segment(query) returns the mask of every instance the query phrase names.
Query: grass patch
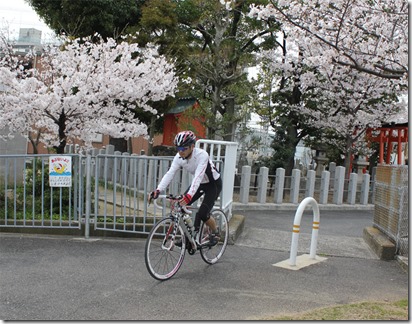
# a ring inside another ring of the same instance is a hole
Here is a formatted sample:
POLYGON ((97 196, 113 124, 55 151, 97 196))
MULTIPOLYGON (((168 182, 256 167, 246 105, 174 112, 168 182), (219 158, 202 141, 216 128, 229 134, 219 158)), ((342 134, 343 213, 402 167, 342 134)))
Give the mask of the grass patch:
POLYGON ((409 320, 408 311, 408 299, 403 299, 395 302, 364 302, 345 305, 335 306, 323 308, 307 312, 290 315, 275 316, 260 318, 257 320, 336 320, 409 320))

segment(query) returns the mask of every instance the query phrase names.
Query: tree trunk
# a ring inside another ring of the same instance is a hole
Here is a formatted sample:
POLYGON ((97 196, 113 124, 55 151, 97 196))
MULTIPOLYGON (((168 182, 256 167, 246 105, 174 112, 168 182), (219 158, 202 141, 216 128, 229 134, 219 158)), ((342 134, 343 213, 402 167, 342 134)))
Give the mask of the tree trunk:
POLYGON ((59 140, 59 144, 58 146, 54 146, 55 149, 57 154, 64 154, 65 147, 67 142, 66 137, 65 131, 66 125, 65 123, 66 119, 65 112, 63 108, 62 111, 62 112, 59 117, 58 122, 58 130, 59 140))
POLYGON ((37 134, 35 140, 32 135, 34 134, 30 133, 29 132, 29 137, 28 135, 29 140, 31 143, 33 147, 33 154, 38 154, 38 147, 41 135, 41 131, 39 130, 38 129, 37 134))
POLYGON ((234 140, 235 130, 236 128, 234 115, 235 107, 235 102, 234 98, 232 98, 227 100, 227 102, 225 106, 225 116, 224 121, 225 119, 224 128, 224 133, 223 140, 231 142, 235 141, 234 140))
POLYGON ((290 176, 294 167, 295 163, 295 156, 296 148, 301 138, 298 135, 298 131, 296 126, 290 126, 292 127, 288 127, 289 138, 290 144, 293 148, 293 154, 292 152, 287 160, 287 164, 285 170, 285 175, 290 176))
POLYGON ((157 118, 154 114, 151 118, 149 129, 148 128, 149 133, 148 136, 149 134, 148 152, 145 153, 149 156, 152 156, 153 152, 153 144, 155 133, 155 126, 156 118, 157 118))
POLYGON ((351 137, 348 137, 346 140, 346 149, 344 165, 345 169, 345 178, 348 179, 349 179, 350 173, 352 172, 350 169, 352 153, 352 142, 351 137))

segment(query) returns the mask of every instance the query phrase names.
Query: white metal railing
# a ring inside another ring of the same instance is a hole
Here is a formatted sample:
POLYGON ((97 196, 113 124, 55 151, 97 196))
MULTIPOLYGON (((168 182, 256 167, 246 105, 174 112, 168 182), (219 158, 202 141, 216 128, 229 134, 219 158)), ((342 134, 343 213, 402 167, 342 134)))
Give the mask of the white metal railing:
POLYGON ((233 199, 234 181, 236 167, 236 163, 237 151, 238 143, 234 142, 223 141, 209 140, 201 139, 196 142, 196 147, 200 147, 206 150, 209 154, 212 160, 223 161, 222 165, 222 169, 218 170, 222 173, 222 185, 221 202, 221 207, 225 212, 230 220, 231 216, 233 199))
POLYGON ((0 228, 10 227, 43 228, 79 229, 81 225, 80 221, 84 210, 84 190, 82 178, 84 167, 81 156, 77 154, 66 154, 67 157, 71 157, 72 175, 72 183, 70 187, 55 187, 50 185, 49 180, 52 169, 48 159, 56 154, 40 154, 32 155, 23 154, 19 155, 0 155, 0 228))

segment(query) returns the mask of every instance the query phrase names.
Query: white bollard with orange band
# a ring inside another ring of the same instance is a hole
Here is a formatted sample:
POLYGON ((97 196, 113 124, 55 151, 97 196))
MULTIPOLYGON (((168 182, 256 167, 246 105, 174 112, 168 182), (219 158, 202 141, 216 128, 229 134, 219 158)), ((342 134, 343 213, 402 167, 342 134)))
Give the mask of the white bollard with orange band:
POLYGON ((311 205, 313 210, 313 217, 312 234, 309 259, 316 259, 316 253, 318 234, 320 219, 319 207, 315 199, 311 197, 307 197, 299 205, 295 215, 293 226, 292 242, 291 247, 289 263, 292 267, 296 265, 296 260, 298 245, 299 234, 300 230, 300 226, 302 215, 305 209, 309 205, 311 205))

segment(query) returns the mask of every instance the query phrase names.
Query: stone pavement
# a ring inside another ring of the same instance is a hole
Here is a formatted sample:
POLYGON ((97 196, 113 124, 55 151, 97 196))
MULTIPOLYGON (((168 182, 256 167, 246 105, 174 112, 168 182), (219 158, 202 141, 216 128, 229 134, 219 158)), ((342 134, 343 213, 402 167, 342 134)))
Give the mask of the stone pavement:
MULTIPOLYGON (((327 258, 325 261, 294 271, 272 266, 276 263, 289 258, 291 230, 294 211, 243 211, 244 221, 243 228, 233 245, 229 245, 222 259, 214 265, 205 264, 198 253, 192 256, 187 254, 180 270, 172 279, 162 282, 153 279, 146 270, 144 259, 145 238, 91 238, 86 241, 83 237, 67 236, 0 233, 0 319, 7 320, 219 320, 253 320, 268 315, 302 312, 322 307, 369 300, 395 300, 408 298, 409 284, 408 275, 395 260, 389 261, 380 261, 362 240, 361 232, 364 227, 371 225, 372 213, 365 211, 339 211, 321 212, 318 248, 318 253, 327 258)), ((299 240, 299 253, 308 253, 307 241, 310 230, 311 216, 304 214, 302 218, 301 233, 299 240)))

